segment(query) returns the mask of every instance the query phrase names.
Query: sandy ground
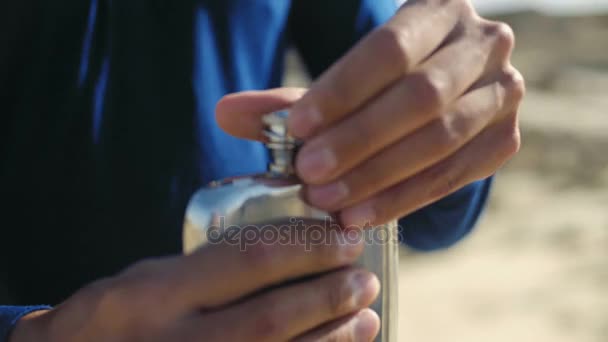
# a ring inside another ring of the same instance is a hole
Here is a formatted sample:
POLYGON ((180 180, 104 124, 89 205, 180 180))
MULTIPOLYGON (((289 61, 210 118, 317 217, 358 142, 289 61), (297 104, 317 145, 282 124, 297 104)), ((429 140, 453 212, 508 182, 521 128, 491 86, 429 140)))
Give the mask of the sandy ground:
POLYGON ((522 109, 523 150, 500 174, 492 196, 490 207, 474 234, 452 250, 435 254, 417 254, 403 250, 401 261, 400 290, 400 340, 422 342, 464 341, 573 342, 604 342, 608 340, 608 18, 543 18, 530 15, 515 15, 502 18, 513 23, 519 37, 519 47, 514 60, 529 79, 530 92, 522 109))

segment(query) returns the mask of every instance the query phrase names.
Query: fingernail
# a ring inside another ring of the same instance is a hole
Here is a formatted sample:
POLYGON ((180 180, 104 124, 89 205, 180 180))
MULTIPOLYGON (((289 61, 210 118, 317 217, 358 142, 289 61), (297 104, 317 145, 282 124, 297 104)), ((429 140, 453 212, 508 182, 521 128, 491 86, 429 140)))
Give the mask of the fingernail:
POLYGON ((366 342, 370 341, 374 339, 378 333, 380 328, 380 320, 378 316, 375 312, 370 309, 366 309, 361 311, 357 316, 357 320, 355 324, 355 329, 354 333, 355 341, 359 342, 366 342))
POLYGON ((305 181, 314 182, 323 180, 326 177, 336 168, 337 162, 335 157, 331 150, 322 146, 320 149, 306 149, 306 146, 300 153, 298 157, 297 167, 300 175, 305 181))
POLYGON ((299 110, 295 110, 289 115, 291 116, 289 128, 290 132, 295 136, 301 138, 307 137, 313 134, 314 131, 322 124, 323 120, 322 114, 319 110, 314 107, 308 107, 305 109, 299 110))
POLYGON ((372 225, 376 218, 376 212, 373 205, 370 203, 367 203, 354 207, 346 209, 341 213, 341 217, 342 221, 347 228, 351 228, 352 227, 361 229, 368 228, 372 225))
POLYGON ((352 279, 353 295, 355 302, 356 307, 366 306, 371 304, 376 297, 379 292, 380 286, 378 279, 372 274, 365 271, 361 271, 354 274, 352 279))
POLYGON ((319 207, 326 208, 334 207, 348 197, 349 191, 348 187, 344 183, 339 181, 330 184, 319 186, 309 186, 307 196, 309 201, 314 205, 319 207))

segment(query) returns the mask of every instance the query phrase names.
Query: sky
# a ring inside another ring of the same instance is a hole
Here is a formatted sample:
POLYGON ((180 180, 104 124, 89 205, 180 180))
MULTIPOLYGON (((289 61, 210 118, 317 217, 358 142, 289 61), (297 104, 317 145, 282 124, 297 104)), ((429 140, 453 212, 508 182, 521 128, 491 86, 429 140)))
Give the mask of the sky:
MULTIPOLYGON (((550 14, 560 15, 571 14, 584 14, 596 12, 608 11, 608 0, 472 0, 478 10, 482 13, 489 13, 506 12, 520 10, 536 10, 550 14)), ((399 2, 405 2, 402 0, 396 0, 399 2)))

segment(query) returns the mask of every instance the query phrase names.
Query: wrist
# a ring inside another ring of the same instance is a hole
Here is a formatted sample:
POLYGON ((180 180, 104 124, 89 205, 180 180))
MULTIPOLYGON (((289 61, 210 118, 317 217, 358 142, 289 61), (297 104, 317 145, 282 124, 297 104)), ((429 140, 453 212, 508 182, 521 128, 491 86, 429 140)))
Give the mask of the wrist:
POLYGON ((8 342, 42 342, 48 340, 44 337, 43 328, 44 324, 51 309, 41 309, 27 314, 17 321, 17 322, 8 338, 8 342))

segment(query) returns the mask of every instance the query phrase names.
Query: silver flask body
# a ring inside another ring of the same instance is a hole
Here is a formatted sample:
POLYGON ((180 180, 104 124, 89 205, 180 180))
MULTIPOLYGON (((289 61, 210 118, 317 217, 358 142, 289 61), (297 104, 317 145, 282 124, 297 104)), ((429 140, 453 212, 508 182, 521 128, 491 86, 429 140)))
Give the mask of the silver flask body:
MULTIPOLYGON (((228 229, 237 229, 276 222, 285 222, 308 221, 327 222, 331 215, 308 205, 301 197, 301 186, 293 173, 292 167, 295 156, 296 143, 288 137, 285 127, 286 112, 279 112, 268 115, 265 119, 268 128, 267 135, 270 141, 267 145, 273 157, 268 173, 258 175, 235 178, 213 183, 209 186, 200 190, 193 195, 186 211, 183 234, 183 247, 186 254, 206 244, 217 242, 228 229)), ((398 264, 398 239, 397 224, 395 222, 366 230, 364 252, 356 264, 376 274, 381 284, 381 292, 371 307, 381 318, 381 329, 376 341, 389 342, 397 342, 398 264)), ((242 245, 250 242, 251 236, 241 235, 234 241, 242 245)), ((271 238, 268 242, 280 242, 271 238)))

